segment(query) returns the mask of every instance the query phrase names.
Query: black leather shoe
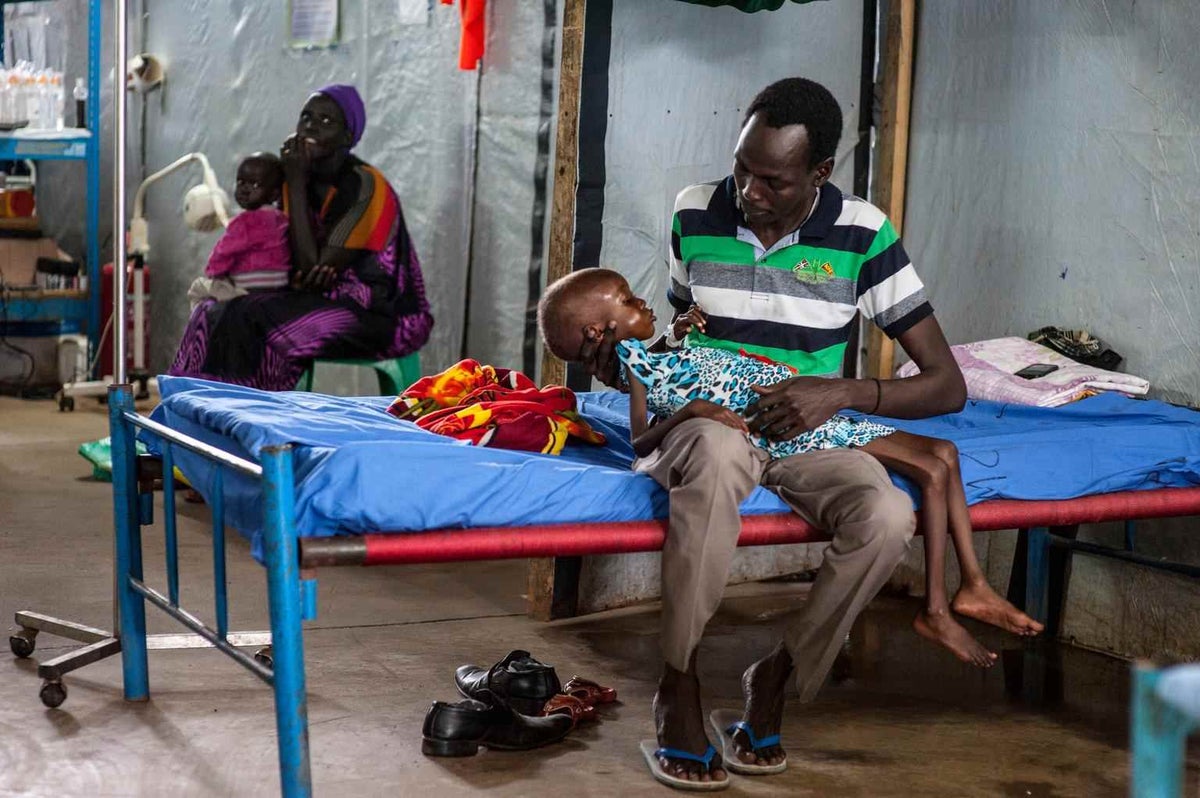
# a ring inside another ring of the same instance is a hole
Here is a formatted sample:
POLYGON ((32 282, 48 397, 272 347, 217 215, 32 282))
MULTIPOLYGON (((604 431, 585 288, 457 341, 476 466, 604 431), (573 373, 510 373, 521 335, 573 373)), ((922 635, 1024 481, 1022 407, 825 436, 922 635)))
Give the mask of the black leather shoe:
POLYGON ((480 693, 489 691, 520 713, 533 716, 540 715, 545 702, 561 690, 561 684, 553 667, 537 661, 527 651, 515 650, 489 669, 471 665, 463 665, 456 670, 455 679, 459 691, 464 697, 483 700, 480 693))
POLYGON ((499 750, 528 750, 562 740, 575 724, 569 716, 526 717, 485 691, 480 692, 491 702, 468 699, 456 703, 434 702, 425 718, 422 731, 422 753, 431 756, 471 756, 476 754, 480 745, 499 750))

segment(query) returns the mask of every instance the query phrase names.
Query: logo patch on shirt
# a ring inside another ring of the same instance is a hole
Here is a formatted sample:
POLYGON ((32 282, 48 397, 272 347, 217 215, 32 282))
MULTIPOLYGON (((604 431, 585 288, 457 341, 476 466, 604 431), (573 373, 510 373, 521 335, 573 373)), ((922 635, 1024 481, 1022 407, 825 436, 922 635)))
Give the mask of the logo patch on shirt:
POLYGON ((830 281, 836 274, 830 262, 820 262, 803 259, 792 268, 795 277, 798 281, 810 284, 821 284, 830 281))

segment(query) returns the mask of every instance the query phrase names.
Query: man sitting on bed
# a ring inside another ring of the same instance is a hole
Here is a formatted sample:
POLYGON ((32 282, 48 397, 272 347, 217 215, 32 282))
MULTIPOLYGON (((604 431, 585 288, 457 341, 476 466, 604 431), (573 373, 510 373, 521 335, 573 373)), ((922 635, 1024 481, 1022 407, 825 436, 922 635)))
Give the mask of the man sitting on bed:
MULTIPOLYGON (((828 183, 843 123, 840 106, 824 86, 795 77, 768 86, 750 103, 734 152, 734 173, 720 181, 685 188, 676 199, 671 240, 669 301, 682 314, 696 303, 707 315, 706 327, 689 332, 689 344, 748 352, 793 366, 799 376, 761 391, 763 397, 749 413, 751 430, 782 440, 815 428, 843 409, 908 419, 960 411, 967 397, 964 381, 897 233, 880 210, 828 183), (902 345, 921 370, 915 377, 885 381, 838 378, 856 310, 862 313, 902 345)), ((779 739, 786 682, 794 670, 802 702, 814 698, 856 616, 884 585, 905 552, 915 526, 912 504, 875 459, 853 448, 794 455, 765 472, 745 436, 716 421, 695 418, 675 427, 651 457, 658 458, 650 473, 670 494, 670 523, 662 564, 662 643, 665 666, 653 705, 659 745, 692 757, 659 756, 665 773, 694 782, 725 781, 725 766, 718 755, 700 763, 710 744, 700 704, 695 652, 707 622, 718 607, 736 544, 739 503, 761 484, 782 495, 808 521, 834 535, 809 595, 777 647, 743 673, 744 725, 733 733, 735 769, 777 772, 786 760, 779 739)), ((601 339, 591 335, 581 354, 591 373, 610 386, 617 383, 611 323, 601 339)))

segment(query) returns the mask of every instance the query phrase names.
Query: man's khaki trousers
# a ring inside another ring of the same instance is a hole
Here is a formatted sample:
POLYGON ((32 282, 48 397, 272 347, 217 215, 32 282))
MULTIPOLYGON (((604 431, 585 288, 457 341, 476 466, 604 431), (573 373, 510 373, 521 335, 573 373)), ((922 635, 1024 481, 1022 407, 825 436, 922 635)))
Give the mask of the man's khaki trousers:
POLYGON ((662 557, 662 649, 667 664, 686 672, 692 654, 722 597, 740 530, 739 504, 760 484, 773 491, 802 518, 834 536, 802 611, 787 629, 784 641, 795 665, 801 700, 811 700, 824 680, 856 616, 885 583, 904 554, 916 526, 910 498, 891 483, 884 468, 870 455, 851 449, 818 451, 773 461, 735 430, 708 419, 691 419, 672 430, 655 453, 635 463, 635 469, 648 474, 670 492, 669 530, 662 557))

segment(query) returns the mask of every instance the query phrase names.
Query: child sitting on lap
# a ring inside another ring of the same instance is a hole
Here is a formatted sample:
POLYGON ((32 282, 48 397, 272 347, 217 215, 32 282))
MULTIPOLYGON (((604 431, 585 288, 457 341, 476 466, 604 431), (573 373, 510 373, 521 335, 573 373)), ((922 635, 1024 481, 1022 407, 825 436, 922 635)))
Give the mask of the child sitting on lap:
POLYGON ((239 165, 236 178, 235 200, 245 210, 233 217, 211 254, 203 276, 196 279, 187 293, 192 307, 207 298, 223 301, 257 290, 279 290, 287 287, 290 264, 287 216, 275 206, 282 196, 283 174, 280 159, 271 153, 259 152, 244 159, 239 165))
MULTIPOLYGON (((753 444, 775 459, 826 449, 854 447, 871 454, 886 467, 914 480, 921 489, 926 565, 926 604, 913 622, 917 633, 948 648, 961 660, 984 668, 995 664, 996 654, 987 650, 952 617, 951 610, 1021 635, 1035 635, 1044 628, 994 592, 987 582, 975 556, 957 449, 952 442, 905 433, 875 422, 836 415, 816 428, 782 441, 751 434, 745 418, 753 415, 766 387, 796 376, 790 366, 717 348, 696 346, 670 350, 661 339, 648 347, 642 342, 656 337, 655 317, 644 300, 634 295, 625 279, 615 271, 585 268, 549 285, 538 309, 539 327, 550 351, 565 361, 578 361, 587 329, 602 335, 608 320, 615 320, 616 353, 622 365, 622 387, 630 394, 631 434, 638 460, 649 457, 672 429, 687 419, 708 418, 747 434, 753 444), (961 585, 952 602, 948 600, 944 580, 944 559, 947 530, 954 543, 961 572, 961 585), (657 423, 650 424, 647 411, 655 415, 657 423)), ((675 339, 682 338, 693 329, 704 332, 705 316, 695 305, 673 321, 675 339)))

